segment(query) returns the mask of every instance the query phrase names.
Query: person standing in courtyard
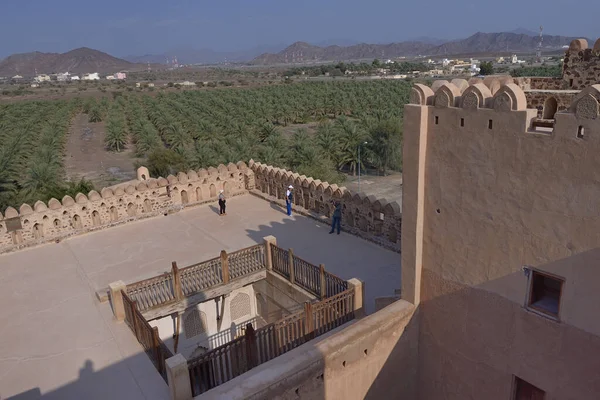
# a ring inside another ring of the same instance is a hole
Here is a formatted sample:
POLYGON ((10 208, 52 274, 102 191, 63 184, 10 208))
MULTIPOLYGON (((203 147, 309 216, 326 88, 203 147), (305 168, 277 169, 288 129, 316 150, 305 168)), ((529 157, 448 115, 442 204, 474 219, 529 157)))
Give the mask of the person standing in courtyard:
POLYGON ((220 211, 219 216, 226 215, 225 209, 226 211, 226 199, 224 194, 224 190, 220 190, 219 196, 218 197, 218 201, 220 209, 220 211))
POLYGON ((338 236, 340 234, 341 224, 341 218, 342 214, 341 203, 338 201, 334 202, 335 207, 332 218, 332 225, 331 230, 328 234, 333 234, 336 227, 337 225, 337 232, 338 236))
POLYGON ((286 199, 287 215, 290 216, 291 216, 292 208, 293 196, 292 189, 293 191, 293 186, 291 185, 289 185, 286 194, 286 199))

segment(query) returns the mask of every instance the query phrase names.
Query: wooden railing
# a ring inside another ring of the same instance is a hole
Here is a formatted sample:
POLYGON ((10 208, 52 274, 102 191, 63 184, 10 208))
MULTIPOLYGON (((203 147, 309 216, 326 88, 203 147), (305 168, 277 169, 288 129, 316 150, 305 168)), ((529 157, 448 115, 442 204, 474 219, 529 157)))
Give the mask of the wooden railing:
POLYGON ((228 254, 223 250, 220 257, 179 269, 174 261, 171 272, 148 279, 127 285, 127 296, 137 303, 139 310, 143 312, 155 308, 167 305, 182 300, 187 296, 191 296, 203 290, 222 284, 227 284, 232 279, 240 278, 262 270, 266 268, 264 245, 256 245, 228 254))
POLYGON ((312 305, 313 325, 315 336, 321 335, 350 321, 355 318, 354 301, 354 289, 349 289, 312 305))
POLYGON ((222 267, 221 263, 221 259, 220 257, 197 264, 192 265, 181 269, 180 272, 183 294, 186 296, 190 296, 203 290, 219 284, 223 283, 222 267))
POLYGON ((253 273, 265 268, 264 249, 264 245, 257 245, 247 248, 228 254, 229 274, 231 279, 233 279, 253 273))
POLYGON ((294 273, 294 283, 298 285, 318 297, 321 297, 321 272, 320 267, 314 265, 294 255, 292 256, 294 273))
POLYGON ((127 294, 132 300, 137 302, 139 309, 143 311, 149 309, 166 304, 168 304, 176 300, 174 288, 173 278, 172 274, 165 273, 165 274, 138 282, 128 285, 127 286, 127 294))
POLYGON ((289 255, 288 251, 281 248, 271 243, 270 242, 272 258, 273 266, 273 270, 278 273, 282 276, 288 279, 290 278, 289 255))
POLYGON ((314 338, 334 329, 354 319, 354 287, 327 299, 314 304, 305 303, 304 310, 287 316, 280 320, 257 330, 247 328, 243 336, 188 361, 188 368, 193 396, 197 396, 236 377, 261 364, 266 362, 299 346, 314 338))
POLYGON ((158 328, 150 326, 138 309, 136 301, 132 300, 123 290, 122 293, 125 312, 125 322, 130 327, 139 343, 142 344, 145 351, 165 381, 167 381, 166 368, 165 361, 174 355, 160 338, 158 328))
POLYGON ((348 282, 340 278, 335 275, 325 271, 324 275, 325 285, 325 297, 330 297, 342 292, 348 289, 348 282))
POLYGON ((294 254, 292 249, 285 250, 270 242, 271 250, 273 271, 290 281, 290 282, 299 286, 321 299, 331 297, 348 289, 348 282, 331 273, 326 271, 323 265, 316 266, 298 257, 294 254))

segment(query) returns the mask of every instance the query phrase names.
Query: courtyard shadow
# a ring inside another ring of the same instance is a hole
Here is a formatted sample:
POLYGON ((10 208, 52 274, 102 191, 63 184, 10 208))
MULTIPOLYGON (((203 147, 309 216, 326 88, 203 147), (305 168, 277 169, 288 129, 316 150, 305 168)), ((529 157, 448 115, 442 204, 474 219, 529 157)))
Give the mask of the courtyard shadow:
MULTIPOLYGON (((104 368, 96 370, 92 360, 86 360, 80 369, 77 380, 53 390, 43 393, 39 387, 33 388, 12 396, 6 397, 1 396, 4 390, 0 389, 0 397, 4 400, 93 400, 116 399, 150 400, 169 399, 168 386, 145 353, 141 351, 133 356, 104 368)), ((36 377, 31 376, 30 380, 35 381, 36 377)))

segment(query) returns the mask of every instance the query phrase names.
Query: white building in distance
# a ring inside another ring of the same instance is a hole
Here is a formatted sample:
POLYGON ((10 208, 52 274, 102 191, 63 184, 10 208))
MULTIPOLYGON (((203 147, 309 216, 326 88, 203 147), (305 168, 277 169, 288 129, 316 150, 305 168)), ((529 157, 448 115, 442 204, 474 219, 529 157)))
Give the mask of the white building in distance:
POLYGON ((100 80, 99 74, 96 72, 94 73, 89 73, 84 75, 82 79, 87 81, 100 80))
POLYGON ((37 75, 34 79, 35 82, 40 83, 44 82, 48 82, 50 81, 50 77, 48 75, 44 74, 39 74, 41 75, 37 75))

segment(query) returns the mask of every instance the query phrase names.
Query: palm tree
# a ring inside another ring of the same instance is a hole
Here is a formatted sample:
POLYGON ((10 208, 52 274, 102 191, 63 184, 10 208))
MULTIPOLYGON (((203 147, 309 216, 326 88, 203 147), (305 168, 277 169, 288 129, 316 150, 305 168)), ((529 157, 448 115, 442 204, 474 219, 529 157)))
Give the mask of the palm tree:
POLYGON ((355 123, 343 116, 336 120, 336 124, 341 133, 342 143, 338 163, 338 167, 348 166, 352 172, 352 175, 355 176, 359 162, 358 157, 358 147, 364 140, 365 136, 364 132, 357 127, 355 123))

